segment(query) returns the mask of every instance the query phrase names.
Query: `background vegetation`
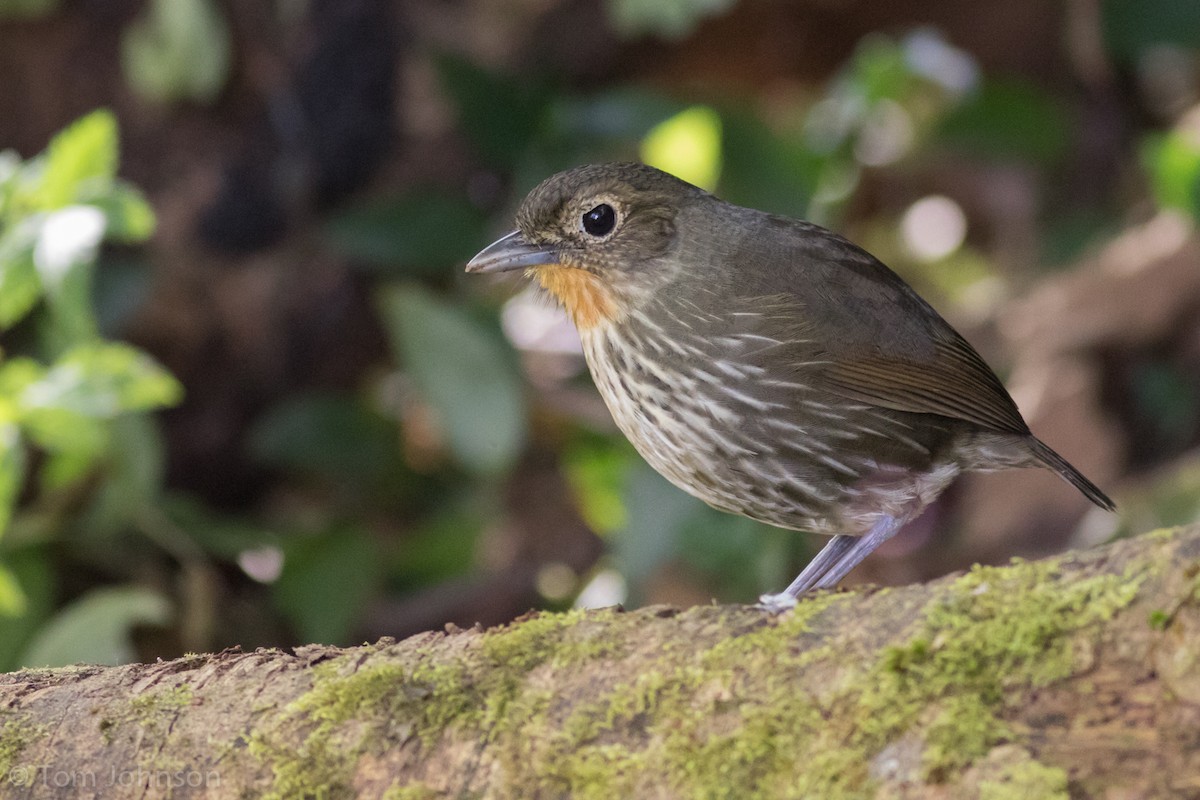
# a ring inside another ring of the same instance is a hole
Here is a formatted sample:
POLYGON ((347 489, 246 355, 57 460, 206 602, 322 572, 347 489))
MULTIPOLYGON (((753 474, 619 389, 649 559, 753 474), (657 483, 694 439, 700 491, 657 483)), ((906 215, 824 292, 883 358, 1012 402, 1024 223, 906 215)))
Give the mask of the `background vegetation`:
POLYGON ((1002 373, 1035 430, 1115 496, 1122 513, 1106 516, 1044 472, 968 477, 854 577, 892 583, 933 577, 974 562, 1036 555, 1200 517, 1200 248, 1192 229, 1200 198, 1200 7, 1189 0, 1115 0, 1053 5, 1031 0, 969 8, 949 0, 838 4, 760 0, 445 0, 275 0, 0 0, 0 177, 0 668, 175 655, 230 646, 347 643, 441 626, 501 623, 536 605, 742 601, 784 585, 820 542, 714 512, 667 485, 620 439, 590 384, 568 323, 514 279, 465 279, 462 263, 507 227, 523 193, 553 171, 587 161, 643 158, 743 204, 817 220, 861 242, 916 285, 1002 373))

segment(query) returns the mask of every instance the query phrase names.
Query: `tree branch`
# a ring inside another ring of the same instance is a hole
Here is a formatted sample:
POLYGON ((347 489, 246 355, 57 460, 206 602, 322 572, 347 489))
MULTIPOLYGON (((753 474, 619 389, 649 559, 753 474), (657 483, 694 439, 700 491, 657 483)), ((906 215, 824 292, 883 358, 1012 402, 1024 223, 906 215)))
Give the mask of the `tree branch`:
POLYGON ((320 646, 194 656, 158 664, 23 671, 0 678, 0 797, 385 797, 391 800, 444 797, 1001 797, 1190 796, 1200 794, 1200 526, 1148 535, 1097 550, 953 576, 926 585, 816 595, 779 617, 742 605, 532 614, 503 629, 437 632, 345 650, 320 646))

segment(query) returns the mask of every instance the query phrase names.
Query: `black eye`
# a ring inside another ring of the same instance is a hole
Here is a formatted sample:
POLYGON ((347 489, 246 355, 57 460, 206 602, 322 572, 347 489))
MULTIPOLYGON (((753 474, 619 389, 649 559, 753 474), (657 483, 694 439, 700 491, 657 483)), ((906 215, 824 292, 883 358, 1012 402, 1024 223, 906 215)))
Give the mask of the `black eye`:
POLYGON ((601 237, 606 235, 612 231, 616 223, 616 214, 612 206, 605 204, 599 204, 584 214, 582 218, 583 229, 592 236, 601 237))

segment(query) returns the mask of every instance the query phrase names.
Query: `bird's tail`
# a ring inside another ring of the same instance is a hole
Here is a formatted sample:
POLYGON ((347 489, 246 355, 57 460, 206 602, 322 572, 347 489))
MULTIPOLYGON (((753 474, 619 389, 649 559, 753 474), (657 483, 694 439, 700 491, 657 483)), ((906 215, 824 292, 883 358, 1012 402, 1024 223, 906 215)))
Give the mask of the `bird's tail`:
POLYGON ((1066 460, 1051 448, 1035 437, 1032 437, 1031 448, 1034 456, 1045 465, 1082 492, 1087 498, 1098 506, 1108 511, 1114 511, 1116 507, 1113 501, 1101 490, 1066 460))

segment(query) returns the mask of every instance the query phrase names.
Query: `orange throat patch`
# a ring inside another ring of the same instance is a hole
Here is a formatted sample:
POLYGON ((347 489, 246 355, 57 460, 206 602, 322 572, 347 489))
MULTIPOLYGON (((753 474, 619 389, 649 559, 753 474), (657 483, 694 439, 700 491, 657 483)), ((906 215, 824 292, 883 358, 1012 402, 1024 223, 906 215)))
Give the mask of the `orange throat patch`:
POLYGON ((555 264, 538 267, 533 270, 541 285, 561 303, 578 329, 585 330, 614 321, 619 315, 617 302, 612 293, 597 276, 585 270, 555 264))

